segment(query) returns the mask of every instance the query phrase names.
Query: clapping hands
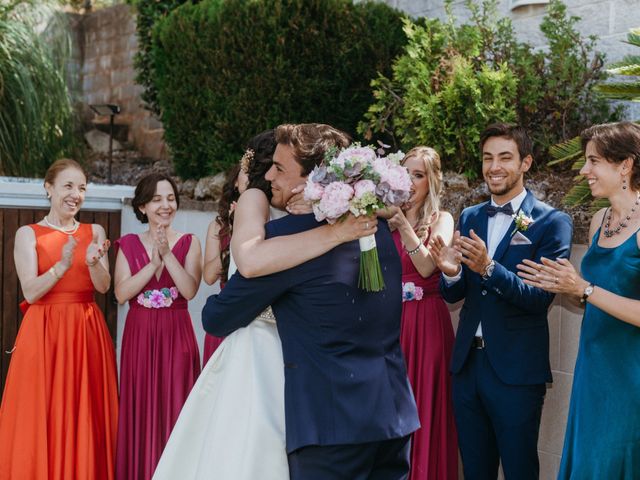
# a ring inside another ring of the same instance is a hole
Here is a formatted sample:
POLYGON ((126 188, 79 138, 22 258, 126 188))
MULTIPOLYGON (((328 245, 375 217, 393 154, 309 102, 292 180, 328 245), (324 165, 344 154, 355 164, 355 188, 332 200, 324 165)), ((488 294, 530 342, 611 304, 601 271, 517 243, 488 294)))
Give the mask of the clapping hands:
POLYGON ((447 276, 452 277, 458 274, 461 268, 462 256, 460 249, 456 247, 460 239, 460 235, 459 231, 455 231, 453 239, 453 242, 451 246, 447 245, 440 235, 436 236, 430 243, 430 248, 431 254, 438 268, 447 276))
POLYGON ((522 278, 525 284, 553 293, 565 294, 577 297, 581 297, 584 290, 589 283, 582 278, 577 272, 571 263, 566 258, 560 258, 555 261, 542 257, 541 263, 537 263, 531 260, 524 259, 522 263, 517 265, 519 271, 518 276, 522 278))
POLYGON ((93 236, 92 241, 87 248, 85 260, 86 264, 90 267, 96 265, 99 261, 107 252, 110 246, 110 242, 107 238, 101 245, 98 242, 98 234, 94 232, 93 236))
POLYGON ((78 242, 73 235, 69 235, 67 241, 63 247, 60 262, 59 262, 65 272, 72 266, 74 252, 78 242))

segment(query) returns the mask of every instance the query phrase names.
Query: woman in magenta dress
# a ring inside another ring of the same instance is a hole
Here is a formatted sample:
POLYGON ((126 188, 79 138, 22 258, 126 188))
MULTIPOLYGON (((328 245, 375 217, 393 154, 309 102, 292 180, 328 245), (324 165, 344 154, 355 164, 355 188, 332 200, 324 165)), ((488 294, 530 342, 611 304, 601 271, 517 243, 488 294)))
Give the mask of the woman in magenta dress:
MULTIPOLYGON (((220 290, 224 287, 228 275, 231 233, 231 227, 233 223, 233 213, 236 203, 240 196, 247 188, 248 180, 246 169, 245 155, 240 163, 229 171, 218 206, 218 216, 209 225, 207 232, 203 268, 203 279, 207 285, 212 285, 220 279, 220 290)), ((205 333, 203 357, 203 366, 207 363, 209 359, 224 339, 205 333)))
POLYGON ((410 150, 403 160, 403 164, 409 171, 413 183, 412 194, 407 205, 402 210, 395 209, 394 214, 389 220, 389 225, 394 228, 393 237, 401 257, 403 273, 403 306, 400 341, 407 364, 407 370, 417 404, 421 426, 413 435, 412 444, 410 480, 446 480, 458 478, 458 460, 457 437, 452 407, 449 365, 454 339, 454 334, 449 311, 439 292, 439 273, 429 252, 429 240, 438 234, 448 243, 452 241, 454 221, 450 213, 439 210, 442 179, 439 155, 432 148, 420 146, 410 150))
POLYGON ((149 223, 149 229, 141 234, 127 234, 116 242, 118 249, 115 271, 115 295, 120 303, 130 302, 122 342, 120 380, 120 409, 116 461, 116 480, 146 480, 150 479, 183 405, 200 371, 199 353, 191 319, 187 307, 187 301, 195 297, 201 278, 201 248, 196 236, 175 231, 171 225, 179 205, 177 187, 170 177, 154 172, 142 179, 137 186, 132 204, 136 216, 143 223, 149 223))

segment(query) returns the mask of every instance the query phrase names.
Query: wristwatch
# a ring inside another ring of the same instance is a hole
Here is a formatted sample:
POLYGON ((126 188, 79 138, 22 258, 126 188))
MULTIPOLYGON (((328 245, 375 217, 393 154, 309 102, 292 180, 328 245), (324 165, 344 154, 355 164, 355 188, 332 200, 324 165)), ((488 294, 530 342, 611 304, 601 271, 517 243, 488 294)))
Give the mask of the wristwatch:
POLYGON ((492 276, 495 266, 495 261, 491 260, 489 264, 485 267, 484 273, 482 275, 483 280, 487 280, 488 279, 492 276))
POLYGON ((582 304, 586 303, 587 300, 589 296, 593 294, 594 289, 594 285, 595 284, 591 283, 587 286, 586 286, 583 292, 580 302, 582 304))

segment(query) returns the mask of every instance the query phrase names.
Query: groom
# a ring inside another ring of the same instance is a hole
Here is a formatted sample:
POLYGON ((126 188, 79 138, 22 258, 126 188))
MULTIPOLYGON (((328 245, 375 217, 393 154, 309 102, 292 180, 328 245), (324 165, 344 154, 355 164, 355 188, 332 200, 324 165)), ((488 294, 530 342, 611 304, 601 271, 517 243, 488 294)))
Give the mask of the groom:
MULTIPOLYGON (((247 279, 237 273, 228 282, 220 295, 209 297, 202 313, 204 330, 214 335, 224 336, 252 322, 269 304, 273 308, 283 349, 285 384, 286 439, 291 480, 398 480, 407 478, 409 467, 409 436, 419 425, 415 404, 410 388, 399 343, 401 308, 401 265, 386 222, 379 221, 376 241, 386 289, 377 293, 366 293, 358 288, 359 262, 359 242, 342 244, 320 257, 288 270, 263 277, 247 279)), ((327 125, 317 124, 280 125, 276 130, 276 146, 273 165, 264 177, 271 182, 273 207, 283 209, 292 195, 292 189, 301 184, 330 148, 348 146, 349 140, 345 134, 327 125)), ((266 223, 266 238, 297 233, 319 226, 312 214, 288 216, 266 223)))

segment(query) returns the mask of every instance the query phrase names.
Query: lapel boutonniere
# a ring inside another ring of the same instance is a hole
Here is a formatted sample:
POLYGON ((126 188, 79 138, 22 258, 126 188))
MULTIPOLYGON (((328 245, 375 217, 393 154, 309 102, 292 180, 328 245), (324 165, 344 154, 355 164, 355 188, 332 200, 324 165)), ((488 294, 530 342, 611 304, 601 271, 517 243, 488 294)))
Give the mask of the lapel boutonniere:
POLYGON ((532 217, 528 216, 521 211, 516 214, 511 215, 514 219, 515 224, 515 228, 511 234, 512 237, 517 231, 525 232, 534 222, 532 217))

